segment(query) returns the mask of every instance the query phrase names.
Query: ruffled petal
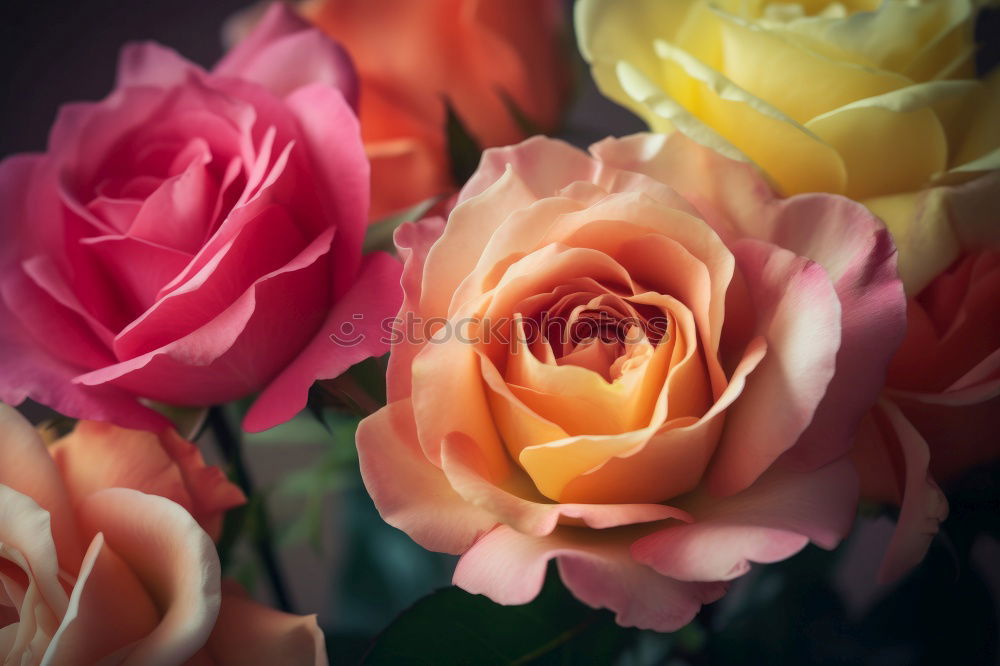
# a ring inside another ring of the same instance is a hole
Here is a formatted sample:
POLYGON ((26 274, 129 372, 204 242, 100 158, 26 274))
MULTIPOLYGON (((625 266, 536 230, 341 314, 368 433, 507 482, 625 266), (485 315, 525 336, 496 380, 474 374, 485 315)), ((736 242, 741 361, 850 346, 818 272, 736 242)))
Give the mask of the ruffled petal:
POLYGON ((835 373, 837 352, 841 341, 841 309, 834 288, 823 268, 785 249, 757 241, 741 240, 733 246, 739 269, 744 276, 758 319, 758 329, 768 342, 767 355, 749 379, 746 388, 727 416, 726 429, 708 474, 708 483, 713 492, 728 495, 747 488, 783 453, 794 445, 811 421, 835 373), (777 413, 771 406, 782 405, 777 413))
MULTIPOLYGON (((36 590, 42 602, 57 621, 65 614, 69 601, 59 579, 60 563, 52 534, 50 514, 31 498, 5 485, 0 485, 0 542, 4 545, 2 557, 11 561, 26 573, 30 586, 36 590)), ((78 563, 70 561, 66 564, 74 570, 78 563)))
POLYGON ((157 412, 143 405, 131 394, 124 390, 108 386, 85 386, 74 384, 72 380, 81 372, 80 368, 57 358, 38 345, 38 339, 23 328, 5 303, 0 298, 0 363, 4 370, 0 379, 0 401, 16 405, 29 398, 48 406, 71 418, 86 418, 115 422, 129 427, 159 430, 170 425, 169 421, 157 412))
MULTIPOLYGON (((163 346, 124 361, 75 377, 74 383, 92 386, 111 384, 139 395, 171 404, 196 406, 221 403, 244 396, 266 384, 299 353, 317 329, 325 313, 316 303, 326 304, 323 290, 329 289, 330 262, 329 249, 331 231, 319 238, 286 265, 260 278, 213 319, 183 337, 165 342, 163 346), (274 334, 275 321, 294 320, 297 326, 283 328, 281 336, 274 334), (232 373, 231 367, 240 367, 241 373, 232 373)), ((149 331, 155 336, 160 329, 149 331)))
POLYGON ((529 481, 522 476, 508 481, 504 486, 498 486, 492 480, 479 450, 471 439, 459 433, 454 433, 446 437, 442 450, 442 469, 451 487, 469 503, 479 507, 496 517, 497 521, 506 524, 523 533, 538 536, 549 534, 560 524, 577 524, 595 529, 605 529, 619 526, 673 519, 683 521, 689 520, 690 516, 682 510, 659 504, 572 504, 552 503, 539 496, 529 481))
POLYGON ((116 552, 147 591, 161 615, 158 625, 131 649, 122 665, 165 666, 185 662, 205 643, 217 618, 220 600, 220 566, 214 543, 182 507, 167 499, 128 489, 115 488, 100 491, 86 498, 78 507, 82 528, 90 534, 103 533, 107 546, 116 552))
POLYGON ((894 582, 922 560, 948 511, 948 502, 929 472, 930 452, 926 441, 906 418, 897 406, 884 399, 873 410, 873 422, 861 430, 853 457, 863 481, 862 495, 900 504, 900 511, 897 524, 878 572, 878 581, 884 584, 894 582))
POLYGON ((420 301, 424 263, 430 248, 443 232, 446 220, 439 217, 428 217, 416 223, 406 223, 398 227, 394 235, 394 241, 399 257, 404 263, 400 281, 403 291, 403 301, 398 316, 392 325, 392 352, 389 358, 387 373, 387 398, 390 402, 410 397, 412 384, 411 369, 413 359, 419 351, 423 341, 416 339, 418 334, 413 325, 423 322, 415 322, 415 313, 420 301))
POLYGON ((361 139, 358 119, 339 91, 319 83, 301 87, 284 101, 294 115, 304 141, 303 149, 307 152, 317 194, 325 204, 323 211, 327 220, 333 220, 337 230, 332 253, 335 260, 333 268, 335 298, 345 294, 356 279, 361 262, 361 248, 368 222, 370 195, 370 167, 361 139))
POLYGON ((0 404, 0 484, 29 497, 50 515, 51 538, 59 555, 59 562, 64 570, 74 571, 83 553, 77 533, 77 527, 73 518, 72 502, 65 483, 39 434, 24 417, 8 405, 0 404))
POLYGON ((102 535, 96 534, 82 563, 79 576, 71 594, 69 606, 60 626, 54 635, 42 663, 46 665, 65 663, 100 663, 104 659, 112 657, 124 662, 131 648, 156 628, 160 619, 159 611, 140 581, 119 556, 107 546, 102 535))
POLYGON ((632 560, 627 547, 635 535, 628 530, 599 533, 562 529, 543 537, 525 535, 505 526, 499 526, 480 539, 463 556, 456 567, 453 582, 470 593, 482 594, 503 605, 523 604, 532 600, 541 589, 548 560, 557 558, 564 583, 582 601, 590 606, 613 610, 620 625, 672 632, 690 622, 703 604, 717 600, 725 591, 725 583, 685 583, 661 576, 647 567, 632 560))
POLYGON ((688 581, 710 581, 729 580, 745 573, 753 562, 770 563, 790 557, 811 541, 830 550, 849 530, 853 520, 858 494, 857 476, 850 461, 842 460, 814 472, 795 473, 778 469, 770 471, 741 493, 720 500, 702 491, 689 501, 679 503, 696 518, 692 524, 671 526, 639 539, 631 548, 632 556, 665 576, 688 581))
POLYGON ((183 439, 172 429, 158 435, 150 432, 120 428, 107 423, 82 421, 68 434, 50 447, 50 452, 58 467, 74 503, 82 502, 89 495, 108 488, 129 488, 169 499, 182 506, 210 533, 218 533, 224 511, 244 503, 246 499, 238 487, 228 481, 220 468, 206 466, 197 447, 183 439))
POLYGON ((401 267, 398 261, 386 253, 375 253, 368 256, 359 277, 350 290, 334 306, 310 343, 271 381, 251 407, 244 420, 244 428, 251 432, 263 430, 287 421, 305 406, 309 388, 315 380, 335 378, 355 364, 369 357, 381 355, 388 347, 386 322, 398 309, 401 295, 398 286, 401 267))
POLYGON ((366 487, 382 517, 387 523, 404 531, 421 546, 439 552, 462 553, 482 534, 494 526, 498 520, 484 510, 469 503, 453 489, 442 471, 425 458, 418 443, 410 400, 392 402, 360 423, 356 438, 361 472, 366 487))
POLYGON ((323 83, 341 91, 353 107, 357 104, 357 78, 349 56, 340 45, 302 19, 284 3, 273 3, 255 28, 220 60, 213 70, 213 74, 253 81, 267 88, 273 93, 282 97, 304 85, 312 83, 323 83))

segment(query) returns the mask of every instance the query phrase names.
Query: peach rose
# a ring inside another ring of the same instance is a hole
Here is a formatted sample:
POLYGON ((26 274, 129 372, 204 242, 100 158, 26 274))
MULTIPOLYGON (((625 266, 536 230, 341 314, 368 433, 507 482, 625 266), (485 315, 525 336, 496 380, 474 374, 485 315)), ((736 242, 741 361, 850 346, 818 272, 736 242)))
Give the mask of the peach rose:
POLYGON ((1000 458, 1000 326, 1000 244, 997 248, 968 253, 909 301, 907 336, 890 365, 884 397, 866 420, 860 432, 855 458, 861 477, 864 497, 900 506, 898 524, 879 573, 880 581, 893 581, 921 560, 948 511, 947 501, 937 484, 954 480, 970 467, 1000 458))
POLYGON ((171 430, 158 435, 95 422, 80 422, 74 431, 47 449, 40 435, 12 408, 0 403, 0 651, 5 663, 74 665, 105 664, 165 665, 182 664, 325 664, 325 647, 314 617, 290 616, 249 601, 241 591, 220 585, 219 560, 210 534, 217 534, 224 511, 245 501, 243 495, 217 468, 206 466, 196 448, 171 430))
POLYGON ((542 131, 554 129, 568 94, 570 78, 567 58, 559 37, 563 24, 562 3, 556 0, 350 0, 310 0, 302 4, 302 13, 349 50, 360 78, 359 112, 363 138, 372 167, 372 219, 376 219, 452 188, 447 146, 445 100, 450 106, 482 147, 505 145, 524 138, 524 131, 508 108, 511 103, 542 131))
POLYGON ((665 630, 678 629, 753 563, 788 558, 810 541, 831 548, 850 526, 857 496, 857 477, 847 457, 857 424, 876 398, 905 325, 904 298, 888 233, 864 207, 843 197, 818 194, 779 199, 753 168, 720 156, 679 134, 613 138, 592 146, 590 156, 559 142, 538 137, 511 148, 488 150, 448 219, 403 226, 395 238, 404 260, 404 301, 388 370, 389 405, 361 423, 357 438, 363 478, 384 519, 429 549, 461 554, 454 583, 504 604, 525 603, 539 592, 547 560, 557 558, 564 583, 586 604, 614 609, 621 624, 665 630))

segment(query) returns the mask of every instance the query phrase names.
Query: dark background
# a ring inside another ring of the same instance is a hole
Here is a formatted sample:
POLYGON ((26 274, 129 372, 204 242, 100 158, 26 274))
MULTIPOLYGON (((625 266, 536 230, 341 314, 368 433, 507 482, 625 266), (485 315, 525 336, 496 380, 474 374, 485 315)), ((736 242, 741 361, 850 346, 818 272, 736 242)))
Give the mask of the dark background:
MULTIPOLYGON (((113 88, 118 52, 126 42, 154 40, 173 48, 191 60, 209 69, 223 53, 222 27, 228 16, 253 4, 253 0, 0 0, 0 157, 19 152, 44 150, 47 134, 59 107, 69 101, 101 100, 113 88)), ((636 117, 598 94, 573 44, 576 61, 577 98, 566 124, 574 130, 563 137, 581 147, 611 134, 622 135, 646 129, 636 117)), ((571 30, 571 0, 566 0, 567 30, 571 30)))
POLYGON ((43 150, 49 128, 60 105, 68 101, 99 100, 109 93, 114 81, 118 51, 125 42, 153 40, 169 45, 190 59, 204 65, 212 65, 223 52, 220 29, 226 17, 249 4, 246 0, 82 0, 71 2, 40 0, 0 0, 0 155, 18 152, 43 150))

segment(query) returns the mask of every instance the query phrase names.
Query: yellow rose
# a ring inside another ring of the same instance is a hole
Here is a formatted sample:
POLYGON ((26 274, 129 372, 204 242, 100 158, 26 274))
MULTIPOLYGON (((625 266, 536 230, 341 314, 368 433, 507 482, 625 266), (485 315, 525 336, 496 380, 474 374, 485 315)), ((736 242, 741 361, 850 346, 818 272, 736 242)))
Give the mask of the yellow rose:
POLYGON ((1000 76, 996 71, 985 80, 975 80, 973 27, 981 3, 974 0, 879 0, 776 2, 761 0, 577 0, 575 20, 580 47, 602 92, 640 115, 657 132, 676 129, 730 157, 755 162, 784 195, 815 191, 840 193, 863 202, 887 222, 900 249, 900 270, 909 289, 916 290, 956 258, 964 238, 956 226, 969 226, 944 214, 955 185, 1000 167, 1000 76))

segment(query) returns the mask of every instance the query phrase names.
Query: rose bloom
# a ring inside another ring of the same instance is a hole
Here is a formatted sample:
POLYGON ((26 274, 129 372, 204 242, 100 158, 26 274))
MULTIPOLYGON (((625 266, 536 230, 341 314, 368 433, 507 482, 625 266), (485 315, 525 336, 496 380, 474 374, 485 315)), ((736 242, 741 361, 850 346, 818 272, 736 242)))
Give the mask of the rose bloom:
POLYGON ((65 105, 52 128, 46 153, 13 156, 0 163, 0 206, 5 211, 0 253, 0 399, 15 404, 29 397, 70 416, 108 421, 131 427, 162 428, 166 422, 137 398, 193 406, 222 403, 263 389, 246 422, 256 430, 287 420, 305 404, 308 387, 317 377, 332 377, 381 348, 375 335, 356 346, 337 346, 327 337, 359 311, 375 321, 397 309, 398 262, 381 253, 362 266, 361 247, 367 219, 368 167, 350 101, 355 95, 354 76, 343 50, 284 8, 277 5, 250 36, 208 73, 152 42, 130 45, 122 51, 115 90, 103 102, 65 105))
POLYGON ((844 194, 865 203, 889 225, 899 250, 899 268, 909 293, 915 293, 959 256, 945 248, 939 234, 944 221, 928 214, 928 188, 973 177, 1000 166, 1000 70, 981 81, 974 79, 974 26, 979 4, 972 0, 849 0, 842 2, 785 2, 729 0, 693 0, 684 2, 579 0, 575 9, 579 44, 603 93, 639 114, 656 131, 678 130, 724 154, 757 163, 784 195, 820 191, 844 194))
POLYGON ((554 130, 567 100, 571 78, 562 33, 564 22, 562 3, 556 0, 309 0, 300 5, 304 15, 347 48, 359 73, 361 131, 372 166, 372 218, 378 218, 452 189, 447 141, 445 103, 450 104, 464 126, 481 147, 507 145, 527 136, 509 107, 514 106, 539 132, 554 130))
POLYGON ((851 526, 857 495, 857 477, 847 457, 857 423, 878 395, 889 359, 903 337, 905 304, 889 234, 864 207, 840 196, 818 194, 779 199, 751 166, 724 158, 677 133, 605 140, 585 154, 560 142, 537 137, 512 148, 488 150, 449 218, 401 227, 395 240, 404 258, 402 321, 422 335, 396 335, 387 375, 390 404, 361 423, 357 439, 363 478, 383 517, 429 549, 461 554, 454 583, 504 604, 526 603, 540 590, 547 560, 557 558, 563 582, 590 606, 611 608, 621 624, 671 631, 689 622, 702 604, 721 597, 728 581, 746 572, 751 564, 788 558, 811 541, 830 549, 851 526))
POLYGON ((862 425, 855 454, 864 497, 900 506, 898 524, 879 573, 880 580, 893 581, 919 562, 948 512, 947 501, 937 484, 954 481, 972 466, 1000 459, 1000 319, 1000 242, 993 248, 968 253, 908 302, 908 325, 906 337, 890 366, 883 398, 862 425))
POLYGON ((47 448, 41 436, 11 407, 0 404, 0 652, 5 664, 133 664, 137 665, 290 664, 315 666, 326 664, 325 645, 314 616, 300 618, 253 603, 235 583, 220 583, 220 563, 211 537, 218 535, 224 510, 245 502, 242 494, 217 468, 206 466, 196 448, 169 429, 158 435, 95 422, 79 422, 74 431, 47 448))

